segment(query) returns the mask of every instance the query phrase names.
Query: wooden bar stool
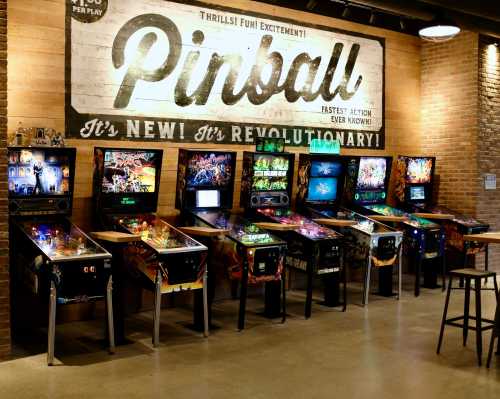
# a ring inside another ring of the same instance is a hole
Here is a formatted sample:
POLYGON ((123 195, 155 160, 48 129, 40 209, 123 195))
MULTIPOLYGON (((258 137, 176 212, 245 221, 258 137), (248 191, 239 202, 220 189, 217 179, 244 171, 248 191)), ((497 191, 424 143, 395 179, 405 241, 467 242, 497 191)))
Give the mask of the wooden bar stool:
MULTIPOLYGON (((491 367, 490 366, 493 353, 494 344, 496 338, 500 338, 500 307, 497 302, 497 304, 495 316, 495 325, 493 329, 490 344, 487 362, 487 368, 491 367)), ((497 354, 500 354, 500 348, 497 348, 497 354)))
POLYGON ((449 325, 463 329, 463 345, 466 346, 469 329, 476 331, 476 345, 478 361, 478 365, 481 366, 482 360, 482 332, 486 330, 493 329, 494 325, 494 321, 488 319, 482 318, 481 307, 481 280, 493 277, 494 285, 494 290, 498 304, 498 289, 495 272, 466 268, 464 269, 458 269, 450 271, 449 276, 449 281, 438 343, 437 350, 437 354, 440 353, 445 325, 449 325), (464 315, 447 319, 447 315, 450 296, 452 289, 463 289, 458 287, 452 288, 453 278, 465 279, 465 288, 464 315), (470 316, 469 311, 471 283, 474 279, 475 304, 476 312, 475 316, 470 316), (475 326, 469 326, 469 319, 475 320, 475 326), (483 327, 482 323, 488 324, 483 327))

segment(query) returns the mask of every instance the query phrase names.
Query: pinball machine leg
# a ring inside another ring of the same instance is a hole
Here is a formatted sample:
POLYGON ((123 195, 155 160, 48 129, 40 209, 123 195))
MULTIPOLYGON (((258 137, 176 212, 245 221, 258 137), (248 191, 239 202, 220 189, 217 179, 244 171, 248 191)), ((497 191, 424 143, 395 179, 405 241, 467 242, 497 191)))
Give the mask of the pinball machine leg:
POLYGON ((347 272, 345 262, 344 253, 342 249, 341 252, 341 269, 343 284, 343 301, 342 310, 344 313, 347 309, 347 272))
POLYGON ((160 270, 157 271, 155 290, 155 302, 154 317, 153 340, 153 346, 156 348, 159 344, 160 319, 161 303, 161 295, 162 279, 162 275, 160 270))
POLYGON ((57 294, 55 284, 52 280, 51 282, 49 301, 49 313, 48 336, 48 343, 47 362, 48 366, 52 366, 54 362, 55 342, 55 332, 56 316, 57 298, 57 294))
POLYGON ((421 278, 422 260, 422 256, 419 250, 416 261, 415 280, 414 294, 417 298, 420 294, 420 282, 421 278))
POLYGON ((366 290, 366 276, 368 269, 368 259, 363 269, 364 270, 363 277, 363 283, 362 300, 362 304, 366 303, 365 302, 366 290))
POLYGON ((399 249, 398 260, 398 293, 397 297, 398 301, 401 297, 402 295, 402 256, 403 246, 402 242, 399 249))
POLYGON ((286 268, 284 267, 281 275, 282 299, 282 323, 285 323, 286 319, 286 268))
POLYGON ((204 337, 208 337, 209 335, 209 321, 208 300, 208 271, 207 266, 205 266, 205 270, 203 276, 203 301, 204 323, 204 337))
POLYGON ((306 293, 305 314, 305 318, 307 319, 311 317, 312 309, 312 305, 313 283, 313 266, 311 261, 309 261, 307 265, 307 282, 306 293))
POLYGON ((246 303, 247 299, 248 283, 248 262, 245 254, 245 258, 243 267, 241 285, 239 310, 238 325, 238 330, 241 331, 245 328, 246 303))
POLYGON ((365 276, 364 290, 363 297, 363 306, 364 306, 368 305, 370 288, 371 269, 372 265, 371 258, 369 255, 368 259, 366 271, 365 276))
POLYGON ((114 325, 113 308, 112 293, 113 289, 113 285, 112 276, 110 275, 107 285, 106 294, 106 300, 108 331, 109 346, 109 350, 110 354, 115 353, 115 338, 114 325))

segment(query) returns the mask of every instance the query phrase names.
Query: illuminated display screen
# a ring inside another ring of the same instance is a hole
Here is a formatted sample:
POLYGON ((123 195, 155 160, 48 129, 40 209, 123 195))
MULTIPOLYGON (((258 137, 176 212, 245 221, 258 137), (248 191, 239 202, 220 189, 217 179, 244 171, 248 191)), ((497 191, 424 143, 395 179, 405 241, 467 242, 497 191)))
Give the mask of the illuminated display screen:
POLYGON ((424 200, 425 198, 425 187, 423 186, 412 186, 414 187, 410 187, 410 199, 413 200, 424 200))
POLYGON ((196 193, 196 208, 209 208, 220 207, 220 192, 217 190, 198 190, 196 193))
POLYGON ((24 197, 42 195, 56 196, 68 194, 70 189, 69 185, 70 179, 70 172, 69 157, 66 155, 59 155, 49 152, 51 151, 22 149, 9 151, 8 160, 8 183, 9 195, 24 197))
POLYGON ((307 199, 310 201, 334 201, 337 196, 337 178, 312 177, 309 181, 308 195, 307 199))
POLYGON ((137 203, 136 199, 128 197, 125 197, 121 199, 120 202, 122 205, 133 205, 137 203))
POLYGON ((361 157, 360 162, 359 171, 357 181, 357 189, 384 189, 387 167, 387 163, 385 158, 373 158, 361 157))
POLYGON ((408 183, 421 183, 425 184, 431 182, 431 177, 433 162, 432 158, 408 158, 407 169, 407 176, 406 176, 408 183))
POLYGON ((255 155, 253 168, 254 172, 252 183, 252 189, 258 191, 262 191, 287 190, 288 186, 288 179, 287 175, 290 166, 288 158, 282 156, 266 155, 255 155))
POLYGON ((281 138, 257 138, 256 141, 256 151, 259 152, 284 152, 285 140, 281 138))
POLYGON ((156 177, 160 154, 156 152, 152 152, 137 150, 106 150, 104 154, 104 173, 102 183, 102 193, 151 193, 155 192, 156 186, 156 177))
POLYGON ((222 154, 218 153, 204 153, 194 153, 189 160, 187 168, 187 174, 186 178, 188 187, 220 187, 227 186, 231 181, 233 171, 232 170, 233 154, 229 153, 222 154))
POLYGON ((329 162, 313 161, 311 164, 311 170, 310 175, 313 177, 335 177, 339 176, 341 172, 342 166, 340 162, 329 162))

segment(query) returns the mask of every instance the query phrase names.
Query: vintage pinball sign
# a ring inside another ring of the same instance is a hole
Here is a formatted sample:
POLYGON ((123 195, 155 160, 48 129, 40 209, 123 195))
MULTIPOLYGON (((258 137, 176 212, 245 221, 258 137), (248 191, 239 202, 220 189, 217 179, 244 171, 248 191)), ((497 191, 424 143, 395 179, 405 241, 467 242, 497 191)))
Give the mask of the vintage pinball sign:
POLYGON ((195 1, 189 3, 158 0, 67 0, 67 85, 66 106, 67 134, 70 138, 237 144, 253 144, 257 137, 282 137, 290 146, 308 146, 313 139, 338 140, 343 147, 384 149, 384 39, 223 7, 211 6, 195 1))

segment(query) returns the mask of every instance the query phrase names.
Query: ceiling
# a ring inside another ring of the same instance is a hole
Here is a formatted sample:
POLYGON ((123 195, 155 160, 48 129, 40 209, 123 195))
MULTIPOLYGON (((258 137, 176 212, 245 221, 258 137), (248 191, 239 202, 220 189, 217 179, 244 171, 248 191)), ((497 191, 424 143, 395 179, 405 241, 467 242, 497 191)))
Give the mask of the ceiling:
POLYGON ((437 16, 450 18, 457 23, 462 29, 479 32, 484 35, 500 38, 500 0, 407 0, 403 1, 395 0, 358 0, 352 1, 332 0, 256 0, 266 3, 319 14, 383 28, 413 35, 417 35, 420 28, 437 16))

